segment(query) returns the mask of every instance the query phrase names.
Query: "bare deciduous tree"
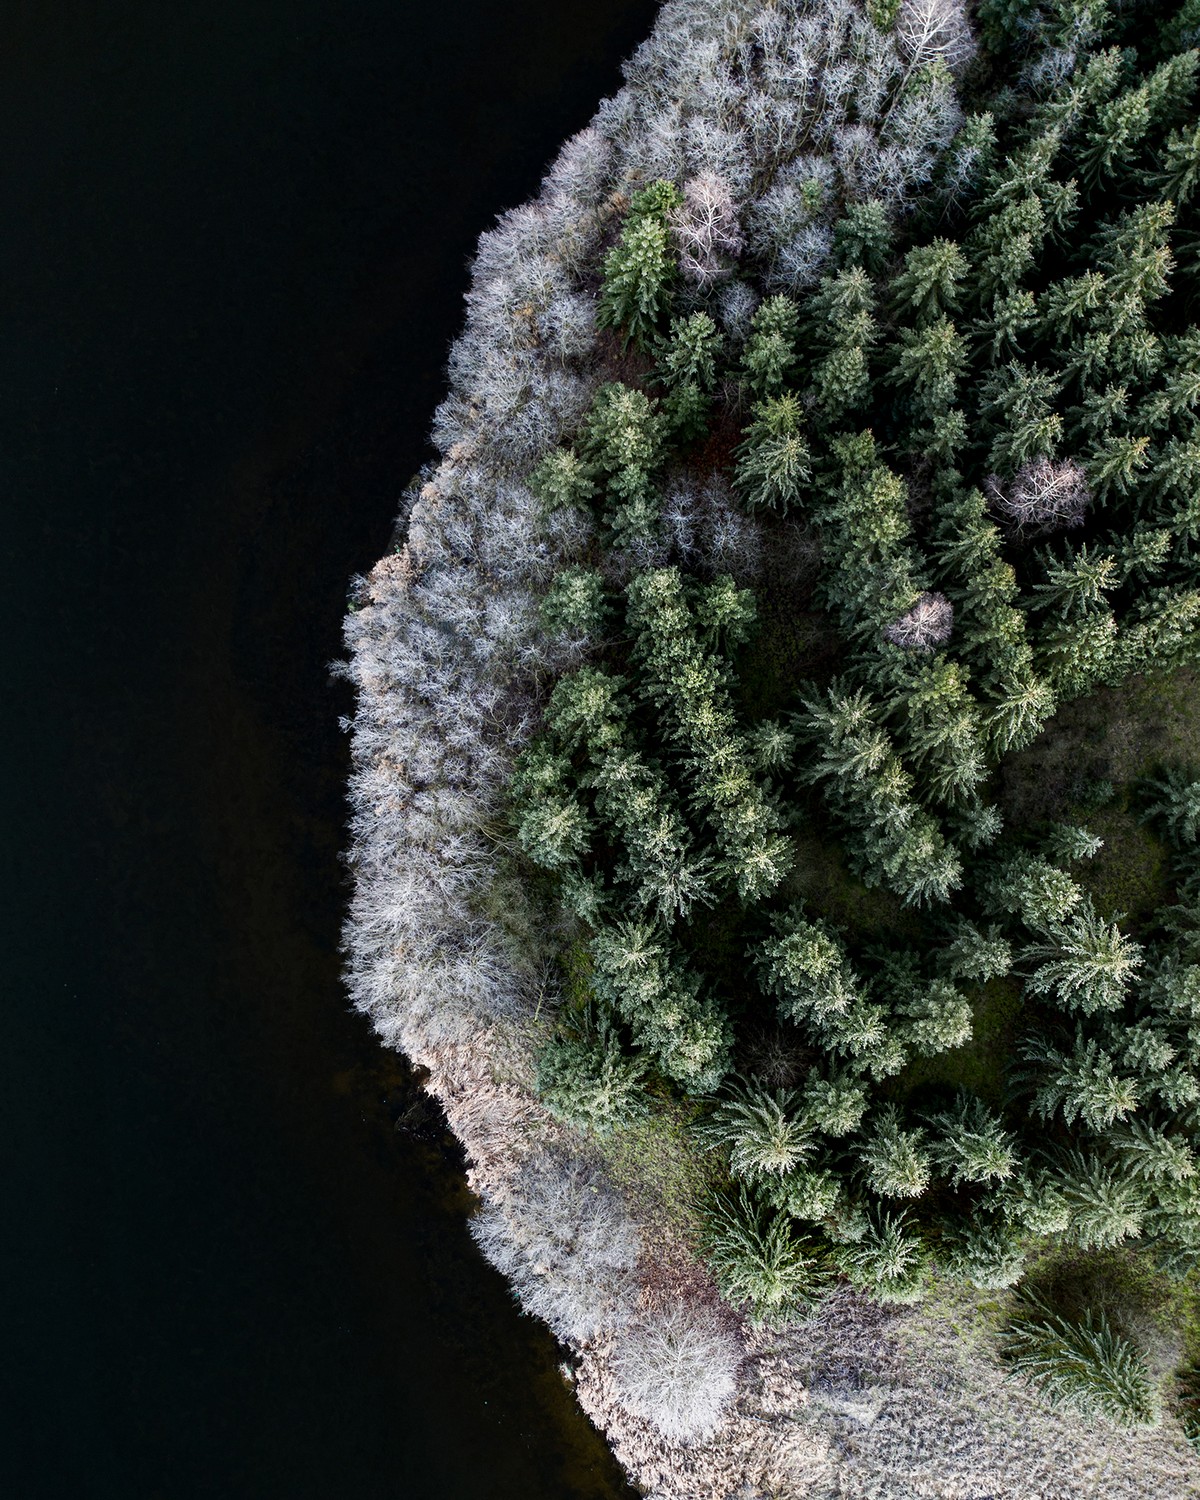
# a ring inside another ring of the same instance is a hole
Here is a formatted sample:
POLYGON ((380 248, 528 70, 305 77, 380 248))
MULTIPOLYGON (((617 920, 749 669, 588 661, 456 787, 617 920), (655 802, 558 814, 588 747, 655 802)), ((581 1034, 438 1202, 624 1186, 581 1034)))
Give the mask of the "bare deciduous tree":
POLYGON ((1091 497, 1084 470, 1072 459, 1056 460, 1041 455, 1022 464, 1009 484, 1003 484, 998 476, 989 476, 985 486, 989 499, 1000 514, 1020 529, 1036 532, 1049 532, 1076 526, 1082 521, 1091 497))
POLYGON ((620 1399, 632 1414, 652 1424, 667 1440, 687 1443, 711 1433, 732 1397, 742 1354, 740 1344, 710 1309, 678 1302, 639 1316, 620 1332, 613 1355, 613 1366, 620 1399))
POLYGON ((914 69, 941 58, 954 72, 962 69, 974 55, 976 48, 965 8, 959 0, 901 0, 895 28, 900 47, 914 69))
POLYGON ((887 626, 883 633, 888 641, 906 650, 927 652, 946 642, 952 633, 954 614, 953 606, 943 593, 925 590, 907 612, 887 626))
POLYGON ((730 262, 736 260, 745 245, 729 183, 713 172, 706 172, 689 180, 684 187, 684 203, 671 215, 671 229, 678 256, 680 272, 687 281, 700 288, 709 287, 731 275, 730 262))

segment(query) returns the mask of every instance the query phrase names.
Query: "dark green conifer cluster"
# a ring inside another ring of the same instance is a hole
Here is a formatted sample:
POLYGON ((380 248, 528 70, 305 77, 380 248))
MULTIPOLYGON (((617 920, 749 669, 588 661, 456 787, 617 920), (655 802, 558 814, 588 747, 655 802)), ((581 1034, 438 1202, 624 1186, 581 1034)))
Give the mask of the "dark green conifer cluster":
MULTIPOLYGON (((1085 875, 1103 840, 1077 823, 1004 827, 1003 770, 1068 701, 1200 660, 1200 260, 1197 23, 1087 5, 1038 11, 1021 1, 985 5, 978 109, 944 160, 940 185, 901 233, 877 203, 847 204, 812 293, 764 296, 740 336, 722 329, 712 286, 681 286, 669 227, 683 196, 664 181, 640 190, 604 263, 599 320, 623 335, 622 376, 602 384, 577 434, 542 463, 535 485, 545 505, 593 510, 603 547, 553 580, 541 610, 548 631, 592 640, 591 659, 553 687, 541 737, 522 756, 512 790, 516 840, 578 922, 594 990, 586 1025, 570 1017, 541 1065, 552 1107, 599 1130, 621 1122, 657 1088, 701 1101, 698 1142, 719 1152, 728 1181, 712 1217, 709 1250, 722 1289, 761 1320, 796 1315, 839 1273, 883 1302, 918 1298, 931 1269, 984 1289, 1014 1285, 1032 1249, 1059 1243, 1090 1251, 1136 1242, 1174 1271, 1200 1265, 1200 779, 1185 767, 1166 768, 1139 792, 1144 825, 1170 848, 1169 904, 1134 927, 1098 904, 1085 875), (704 476, 717 468, 770 544, 801 525, 821 563, 808 608, 820 647, 760 693, 746 675, 746 644, 771 600, 672 556, 660 525, 669 470, 704 476), (796 849, 820 850, 891 925, 859 930, 804 900, 796 849), (970 1044, 981 1010, 1002 1000, 1016 1017, 1007 1054, 984 1084, 937 1063, 970 1044), (785 1083, 756 1076, 740 1045, 744 1027, 766 1023, 786 1030, 798 1062, 785 1083), (1033 81, 1022 94, 987 82, 1019 64, 1033 81), (1040 88, 1055 48, 1065 76, 1040 88)), ((1085 1384, 1095 1409, 1146 1421, 1155 1406, 1137 1365, 1103 1320, 1068 1325, 1048 1311, 1013 1328, 1010 1355, 1065 1397, 1085 1384)))

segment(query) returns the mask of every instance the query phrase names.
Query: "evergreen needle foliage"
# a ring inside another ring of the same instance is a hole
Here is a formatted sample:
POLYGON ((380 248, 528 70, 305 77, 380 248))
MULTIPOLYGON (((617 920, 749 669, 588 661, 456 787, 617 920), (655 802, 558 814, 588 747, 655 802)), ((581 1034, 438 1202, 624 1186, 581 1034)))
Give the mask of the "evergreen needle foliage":
POLYGON ((798 1097, 794 1092, 781 1089, 770 1090, 737 1079, 699 1130, 710 1146, 728 1151, 730 1168, 734 1175, 751 1181, 785 1175, 804 1161, 813 1151, 812 1130, 800 1108, 798 1097))
POLYGON ((781 1326, 807 1316, 827 1292, 831 1278, 826 1260, 816 1245, 795 1235, 786 1217, 773 1211, 765 1201, 754 1197, 743 1187, 736 1195, 717 1198, 708 1213, 704 1253, 723 1294, 734 1306, 745 1306, 754 1325, 781 1326))
POLYGON ((1137 1350, 1126 1340, 1115 1334, 1102 1314, 1088 1312, 1080 1322, 1069 1321, 1034 1302, 1008 1328, 1002 1342, 1003 1354, 1013 1371, 1031 1381, 1054 1405, 1070 1407, 1090 1416, 1101 1417, 1128 1428, 1156 1425, 1160 1418, 1159 1397, 1137 1350))
POLYGON ((643 1089, 647 1068, 645 1058, 628 1054, 611 1019, 594 1005, 576 1018, 564 1018, 553 1040, 543 1048, 538 1059, 538 1091, 549 1108, 560 1117, 601 1133, 639 1118, 646 1113, 647 1104, 643 1089))

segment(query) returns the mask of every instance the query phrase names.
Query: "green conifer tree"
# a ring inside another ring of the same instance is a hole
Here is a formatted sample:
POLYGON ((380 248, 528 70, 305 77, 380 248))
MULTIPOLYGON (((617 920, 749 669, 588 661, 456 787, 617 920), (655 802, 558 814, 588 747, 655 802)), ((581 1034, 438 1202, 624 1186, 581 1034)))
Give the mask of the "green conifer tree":
POLYGON ((924 1294, 928 1262, 927 1253, 916 1231, 906 1216, 877 1210, 867 1214, 859 1237, 846 1243, 835 1244, 832 1252, 835 1262, 855 1287, 873 1300, 887 1304, 910 1304, 920 1300, 924 1294))
POLYGON ((1087 1015, 1120 1010, 1145 958, 1142 947, 1123 933, 1115 922, 1107 922, 1099 916, 1089 899, 1085 898, 1051 927, 1049 941, 1028 945, 1022 952, 1022 958, 1039 962, 1026 982, 1030 993, 1054 996, 1067 1010, 1087 1015))
POLYGON ((743 355, 743 377, 753 392, 760 398, 774 397, 782 393, 787 377, 797 362, 798 310, 794 300, 781 294, 764 299, 751 320, 751 330, 743 355))
POLYGON ((537 1091, 545 1104, 556 1116, 601 1134, 635 1121, 646 1113, 648 1106, 643 1084, 647 1070, 645 1059, 626 1053, 611 1017, 593 1004, 582 1013, 563 1017, 554 1035, 538 1055, 537 1091))
POLYGON ((803 420, 798 399, 790 393, 764 399, 755 406, 752 420, 735 452, 735 486, 747 505, 785 512, 798 505, 812 473, 811 452, 803 434, 803 420))
POLYGON ((579 636, 594 635, 602 632, 607 614, 603 576, 597 570, 584 567, 568 567, 555 574, 549 590, 539 606, 539 613, 543 626, 553 635, 579 636))
POLYGON ((728 1151, 730 1169, 734 1176, 753 1182, 761 1179, 780 1178, 802 1164, 814 1151, 813 1132, 800 1107, 799 1096, 789 1089, 771 1089, 739 1079, 733 1081, 710 1115, 696 1129, 710 1148, 728 1151))
POLYGON ((751 1196, 743 1187, 736 1197, 717 1197, 706 1215, 705 1254, 722 1294, 732 1305, 745 1307, 753 1325, 781 1326, 805 1315, 826 1295, 831 1283, 827 1261, 815 1244, 794 1234, 787 1216, 774 1210, 766 1201, 751 1196))
POLYGON ((865 1141, 858 1152, 866 1180, 873 1191, 883 1197, 918 1197, 926 1191, 931 1175, 930 1159, 924 1145, 924 1134, 918 1129, 902 1128, 896 1105, 886 1105, 868 1126, 865 1141))
POLYGON ((1070 1408, 1090 1416, 1101 1416, 1123 1427, 1152 1426, 1159 1421, 1159 1397, 1141 1357, 1130 1343, 1113 1332, 1103 1313, 1088 1311, 1080 1321, 1071 1321, 1029 1298, 1023 1310, 1006 1331, 1002 1344, 1003 1354, 1012 1369, 1038 1387, 1053 1406, 1070 1408))
POLYGON ((670 304, 673 283, 678 273, 670 239, 669 214, 682 205, 682 196, 670 183, 657 182, 635 194, 619 239, 604 260, 604 279, 596 318, 601 327, 624 329, 625 343, 649 344, 670 304))
POLYGON ((1138 1081, 1119 1072, 1113 1055, 1094 1038, 1087 1038, 1079 1032, 1071 1052, 1064 1053, 1045 1037, 1029 1037, 1022 1046, 1022 1056, 1034 1066, 1024 1077, 1033 1087, 1032 1110, 1043 1119, 1050 1119, 1059 1111, 1067 1125, 1080 1119, 1092 1132, 1103 1132, 1132 1114, 1138 1107, 1143 1091, 1138 1081))
POLYGON ((990 1184, 1008 1181, 1017 1171, 1019 1158, 1016 1139, 1004 1126, 1000 1119, 977 1097, 960 1090, 953 1107, 926 1118, 933 1133, 929 1149, 934 1166, 956 1187, 963 1183, 990 1184))

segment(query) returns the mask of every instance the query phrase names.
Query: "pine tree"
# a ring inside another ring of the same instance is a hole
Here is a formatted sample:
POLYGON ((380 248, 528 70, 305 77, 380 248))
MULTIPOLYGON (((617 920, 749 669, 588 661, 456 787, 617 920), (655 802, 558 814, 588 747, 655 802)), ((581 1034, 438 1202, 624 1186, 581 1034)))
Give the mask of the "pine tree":
MULTIPOLYGON (((581 787, 593 793, 596 813, 605 829, 617 839, 622 855, 614 873, 619 881, 631 888, 636 908, 652 908, 660 919, 668 922, 713 899, 712 860, 697 850, 672 792, 660 770, 646 760, 635 747, 627 724, 629 710, 624 681, 594 668, 584 668, 559 680, 545 709, 547 726, 565 751, 584 750, 590 765, 577 779, 581 787)), ((573 879, 568 895, 581 916, 590 922, 603 902, 594 882, 573 879)), ((549 782, 535 786, 519 775, 517 784, 529 806, 541 795, 549 808, 555 804, 554 787, 549 782)))
POLYGON ((1020 749, 1032 742, 1048 719, 1052 717, 1057 705, 1053 690, 1049 683, 1030 672, 1024 675, 1015 674, 1002 678, 994 689, 985 728, 994 756, 1020 749))
POLYGON ((1200 659, 1200 588, 1167 586, 1151 590, 1137 602, 1132 620, 1124 622, 1106 673, 1106 681, 1116 684, 1132 673, 1166 669, 1182 662, 1200 659))
POLYGON ((564 1016, 554 1036, 538 1055, 537 1091, 551 1112, 566 1120, 602 1134, 642 1117, 648 1108, 642 1085, 647 1071, 645 1059, 626 1054, 612 1018, 594 1004, 577 1016, 564 1016))
POLYGON ((1178 107, 1187 97, 1194 82, 1197 58, 1195 53, 1183 53, 1164 62, 1143 82, 1101 105, 1087 134, 1081 158, 1086 180, 1093 182, 1127 171, 1156 119, 1178 107))
POLYGON ((1065 1233, 1071 1212, 1054 1176, 1045 1165, 1028 1165, 1006 1184, 999 1199, 1000 1206, 1005 1219, 1021 1231, 1035 1237, 1057 1237, 1065 1233))
POLYGON ((915 329, 901 329, 888 379, 906 394, 912 410, 920 421, 930 425, 949 411, 957 399, 959 380, 967 364, 967 347, 950 320, 943 315, 915 329))
POLYGON ((1146 782, 1143 789, 1146 797, 1145 818, 1161 825, 1174 844, 1182 846, 1200 841, 1200 770, 1185 765, 1168 768, 1157 777, 1146 782))
POLYGON ((1108 1133, 1105 1142, 1131 1176, 1154 1183, 1164 1179, 1178 1182, 1195 1178, 1197 1171, 1195 1156, 1186 1136, 1175 1134, 1147 1121, 1135 1119, 1108 1133))
POLYGON ((743 375, 751 390, 762 399, 782 394, 786 378, 797 362, 798 310, 794 300, 781 294, 764 299, 752 318, 751 331, 743 355, 743 375))
POLYGON ((957 1187, 964 1183, 988 1184, 1006 1181, 1013 1177, 1019 1164, 1016 1139, 1003 1125, 1001 1120, 978 1098, 960 1090, 952 1108, 926 1118, 933 1133, 929 1150, 934 1166, 949 1178, 951 1185, 957 1187))
POLYGON ((867 1137, 859 1152, 866 1180, 873 1191, 884 1197, 915 1197, 923 1194, 929 1182, 931 1173, 929 1156, 925 1150, 923 1133, 919 1130, 906 1130, 901 1126, 898 1111, 893 1104, 882 1109, 868 1128, 867 1137))
POLYGON ((589 849, 593 826, 586 809, 571 790, 571 768, 568 759, 555 753, 546 741, 535 741, 518 759, 510 789, 514 810, 514 821, 517 844, 530 859, 546 870, 562 871, 577 863, 589 849))
POLYGON ((1103 1313, 1088 1311, 1080 1321, 1070 1321, 1035 1301, 1027 1300, 1024 1310, 1005 1332, 1001 1351, 1012 1369, 1035 1385, 1055 1407, 1066 1407, 1091 1416, 1102 1416, 1123 1427, 1153 1426, 1159 1421, 1159 1398, 1143 1361, 1131 1344, 1113 1332, 1103 1313))
POLYGON ((804 1087, 804 1116, 815 1130, 832 1137, 841 1137, 858 1129, 868 1104, 866 1088, 851 1072, 832 1070, 826 1075, 814 1072, 809 1075, 804 1087))
POLYGON ((904 1040, 890 1024, 890 1016, 881 1004, 858 998, 844 1013, 830 1014, 818 1026, 820 1044, 829 1055, 850 1060, 854 1068, 866 1074, 876 1081, 880 1081, 900 1071, 908 1060, 904 1040))
POLYGON ((866 884, 885 883, 911 905, 945 901, 962 880, 961 860, 930 815, 912 799, 912 781, 895 754, 890 737, 880 725, 881 711, 860 688, 851 694, 836 680, 822 697, 804 698, 803 709, 792 721, 800 738, 818 745, 821 757, 804 771, 808 779, 826 783, 826 800, 850 833, 849 849, 866 884))
POLYGON ((538 610, 544 628, 553 635, 579 637, 599 634, 603 629, 607 613, 603 576, 596 570, 584 567, 569 567, 556 572, 549 589, 538 610))
POLYGON ((1052 826, 1044 842, 1046 852, 1050 859, 1059 863, 1078 863, 1095 857, 1104 846, 1104 840, 1079 826, 1060 823, 1052 826))
POLYGON ((924 1294, 927 1260, 925 1249, 907 1216, 877 1211, 866 1214, 860 1237, 847 1243, 834 1245, 832 1254, 837 1264, 854 1286, 873 1300, 887 1304, 910 1304, 920 1300, 924 1294))
POLYGON ((717 1197, 706 1215, 705 1254, 723 1296, 735 1306, 744 1306, 754 1326, 781 1326, 805 1316, 825 1296, 831 1281, 825 1258, 814 1244, 794 1235, 787 1218, 742 1188, 736 1197, 717 1197))
POLYGON ((962 1046, 972 1038, 973 1018, 969 1001, 949 980, 935 978, 922 990, 900 1004, 898 1008, 908 1023, 903 1029, 906 1041, 919 1056, 932 1056, 962 1046))
POLYGON ((1033 1086, 1032 1112, 1048 1120, 1060 1111, 1067 1125, 1080 1119, 1092 1132, 1102 1132, 1131 1115, 1138 1107, 1143 1092, 1138 1081, 1119 1072, 1114 1058, 1095 1038, 1087 1039, 1080 1031, 1076 1036, 1072 1052, 1064 1053, 1043 1037, 1028 1038, 1021 1048, 1023 1057, 1034 1065, 1025 1080, 1033 1086))
POLYGON ((730 1169, 734 1176, 753 1182, 761 1179, 780 1178, 802 1164, 814 1149, 812 1133, 793 1091, 782 1089, 774 1090, 738 1079, 728 1086, 726 1094, 717 1104, 710 1116, 696 1129, 711 1149, 728 1150, 730 1169))
POLYGON ((1144 1018, 1130 1026, 1117 1019, 1110 1023, 1106 1039, 1125 1066, 1157 1087, 1164 1073, 1176 1059, 1178 1050, 1164 1026, 1149 1018, 1144 1018))
POLYGON ((729 1022, 712 1000, 702 995, 700 983, 662 932, 652 924, 627 922, 599 928, 589 943, 595 993, 600 1002, 610 1007, 631 1027, 635 1044, 653 1057, 666 1075, 697 1094, 717 1088, 728 1070, 730 1047, 729 1022))
POLYGON ((841 468, 840 481, 828 484, 816 513, 828 564, 821 586, 822 600, 834 611, 844 632, 853 639, 879 641, 891 624, 914 605, 924 590, 920 560, 912 545, 905 483, 878 459, 877 447, 870 432, 839 438, 833 444, 834 456, 841 468))
POLYGON ((834 256, 838 264, 844 268, 861 267, 869 277, 882 273, 890 252, 894 233, 891 216, 882 201, 868 199, 862 202, 849 204, 834 229, 834 256))
POLYGON ((627 683, 624 679, 591 667, 585 667, 561 678, 552 692, 545 715, 547 725, 568 751, 587 744, 590 754, 594 757, 620 745, 624 736, 624 721, 628 713, 627 683))
POLYGON ((591 476, 590 468, 572 447, 553 449, 540 464, 531 479, 531 487, 549 510, 586 505, 596 493, 596 486, 591 476))
POLYGON ((952 241, 937 238, 927 245, 914 247, 905 257, 903 270, 891 280, 890 289, 893 304, 901 317, 911 317, 921 326, 957 311, 961 304, 961 284, 968 271, 968 263, 958 245, 952 241))
POLYGON ((1013 959, 1011 946, 996 925, 982 931, 969 921, 959 919, 949 930, 949 942, 939 956, 939 963, 949 978, 984 983, 993 978, 1002 977, 1011 971, 1013 959))
POLYGON ((608 383, 598 390, 584 428, 584 452, 595 474, 605 485, 612 503, 608 516, 616 544, 622 545, 650 533, 657 520, 657 506, 651 503, 650 487, 652 474, 661 464, 665 455, 666 421, 651 398, 640 391, 619 383, 608 383))
POLYGON ((951 809, 948 818, 948 826, 958 844, 973 852, 994 844, 1003 832, 1003 814, 995 803, 985 803, 976 797, 962 805, 951 809))
POLYGON ((1160 196, 1183 208, 1191 201, 1200 182, 1200 125, 1190 125, 1174 132, 1167 138, 1159 157, 1159 164, 1153 180, 1160 196))
POLYGON ((780 770, 790 764, 796 745, 796 738, 779 720, 762 720, 749 731, 747 736, 753 752, 755 768, 761 773, 780 770))
POLYGON ((1122 933, 1116 922, 1106 922, 1096 912, 1090 900, 1085 898, 1062 918, 1054 922, 1050 941, 1027 946, 1022 952, 1023 959, 1041 961, 1026 982, 1031 994, 1054 995, 1066 1009, 1088 1015, 1119 1010, 1145 958, 1141 946, 1122 933))
POLYGON ((1092 690, 1110 677, 1117 648, 1117 622, 1110 608, 1094 608, 1068 621, 1043 631, 1037 639, 1038 664, 1054 694, 1061 699, 1079 696, 1092 690))
POLYGON ((842 1184, 835 1174, 827 1170, 799 1167, 779 1178, 767 1180, 764 1189, 772 1205, 781 1213, 803 1221, 819 1223, 828 1219, 836 1212, 843 1190, 842 1184))
POLYGON ((1000 1290, 1015 1286, 1026 1270, 1026 1259, 1020 1236, 1012 1226, 1001 1221, 972 1219, 954 1222, 943 1230, 939 1250, 941 1265, 947 1275, 982 1290, 1000 1290))
POLYGON ((548 870, 560 871, 577 862, 589 850, 592 825, 586 811, 573 796, 566 795, 557 797, 547 797, 521 807, 516 826, 516 838, 521 849, 535 863, 548 870))
POLYGON ((888 707, 903 712, 903 735, 909 761, 921 769, 923 783, 934 800, 951 805, 965 803, 988 774, 981 714, 969 687, 969 676, 960 664, 948 657, 939 655, 909 670, 902 686, 894 693, 888 707))
POLYGON ((822 1022, 832 1015, 843 1015, 860 995, 860 986, 843 948, 831 931, 823 923, 809 923, 796 908, 778 924, 779 935, 760 945, 753 955, 764 985, 777 997, 781 1016, 786 1020, 822 1022))
POLYGON ((797 505, 812 474, 810 450, 802 432, 802 417, 799 402, 792 393, 764 399, 755 406, 752 421, 736 450, 735 485, 747 505, 785 512, 797 505))
POLYGON ((744 900, 754 900, 777 886, 790 866, 792 848, 780 831, 780 813, 753 774, 751 747, 738 728, 727 686, 724 663, 699 643, 695 617, 678 570, 667 568, 638 573, 627 588, 628 620, 635 635, 635 655, 642 668, 640 691, 661 713, 669 737, 679 747, 697 804, 701 806, 723 857, 723 870, 744 900))
POLYGON ((674 430, 683 441, 692 441, 702 436, 706 429, 718 359, 722 351, 724 339, 707 313, 697 312, 686 318, 672 319, 668 337, 663 341, 657 361, 657 376, 668 392, 662 408, 674 430))
POLYGON ((624 329, 626 343, 648 344, 670 304, 671 285, 678 273, 670 242, 669 216, 682 205, 682 198, 671 184, 659 181, 635 194, 617 244, 608 253, 604 262, 604 280, 597 313, 599 326, 624 329))
POLYGON ((1072 618, 1104 606, 1106 593, 1117 587, 1120 580, 1120 566, 1117 557, 1104 551, 1090 550, 1085 543, 1076 552, 1069 548, 1060 563, 1047 554, 1044 559, 1046 582, 1034 584, 1034 607, 1053 609, 1066 618, 1072 618))
POLYGON ((1149 436, 1114 435, 1094 447, 1088 459, 1087 476, 1089 487, 1098 500, 1105 501, 1112 495, 1124 496, 1134 487, 1140 474, 1149 464, 1149 436))
POLYGON ((722 574, 711 582, 696 585, 692 591, 691 606, 697 634, 703 645, 710 649, 728 651, 742 644, 751 637, 757 618, 756 600, 752 590, 739 588, 729 574, 722 574))
POLYGON ((825 355, 814 363, 811 373, 813 396, 829 422, 835 422, 862 403, 870 392, 869 351, 875 339, 874 291, 869 277, 860 266, 822 279, 812 297, 809 310, 810 344, 825 355))
POLYGON ((1065 1155, 1059 1168, 1057 1185, 1067 1205, 1069 1217, 1067 1237, 1082 1249, 1108 1248, 1140 1234, 1148 1205, 1145 1191, 1138 1181, 1095 1154, 1074 1150, 1065 1155))
POLYGON ((1071 877, 1041 856, 1020 852, 995 868, 985 880, 984 893, 990 909, 1017 914, 1026 926, 1038 931, 1056 930, 1084 901, 1084 892, 1071 877))

